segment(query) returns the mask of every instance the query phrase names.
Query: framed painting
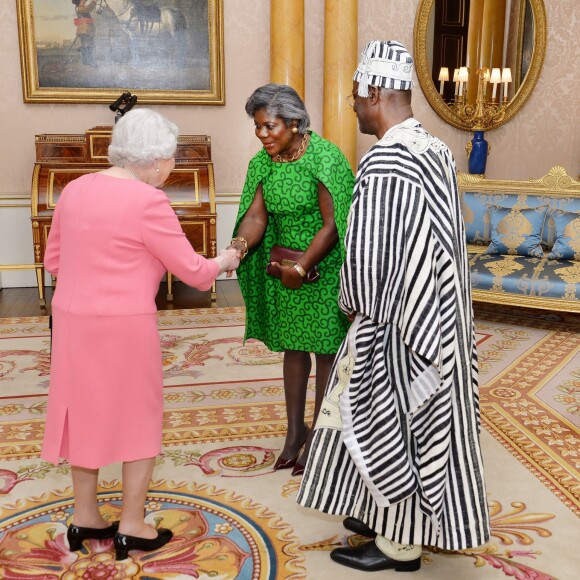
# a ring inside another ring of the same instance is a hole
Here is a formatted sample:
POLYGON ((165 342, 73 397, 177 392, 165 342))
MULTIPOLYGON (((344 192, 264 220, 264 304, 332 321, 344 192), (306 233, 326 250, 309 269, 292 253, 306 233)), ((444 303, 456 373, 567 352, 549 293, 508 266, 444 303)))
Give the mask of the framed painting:
POLYGON ((225 104, 223 29, 223 0, 17 0, 17 5, 24 102, 31 103, 100 103, 114 101, 121 92, 129 91, 138 98, 140 104, 178 104, 221 105, 225 104))

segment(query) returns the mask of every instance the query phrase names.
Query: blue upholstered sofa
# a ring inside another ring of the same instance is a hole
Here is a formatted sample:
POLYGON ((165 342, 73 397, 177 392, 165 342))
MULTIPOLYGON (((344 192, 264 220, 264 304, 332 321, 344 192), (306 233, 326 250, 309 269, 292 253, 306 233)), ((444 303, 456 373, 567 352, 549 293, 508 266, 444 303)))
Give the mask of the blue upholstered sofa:
POLYGON ((489 180, 481 176, 459 173, 458 177, 470 259, 473 299, 477 301, 571 312, 580 312, 580 182, 571 178, 561 166, 551 169, 545 177, 526 181, 504 180, 489 180))

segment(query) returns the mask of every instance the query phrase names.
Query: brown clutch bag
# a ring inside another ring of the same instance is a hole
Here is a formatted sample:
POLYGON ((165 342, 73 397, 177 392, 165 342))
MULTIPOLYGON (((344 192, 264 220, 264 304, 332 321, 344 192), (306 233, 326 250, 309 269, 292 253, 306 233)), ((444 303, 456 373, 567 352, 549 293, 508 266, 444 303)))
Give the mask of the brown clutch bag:
MULTIPOLYGON (((269 261, 278 263, 287 266, 292 266, 301 259, 304 253, 303 251, 296 250, 285 247, 274 245, 271 250, 269 261)), ((307 273, 303 280, 306 283, 312 283, 317 281, 320 277, 320 273, 317 265, 314 265, 307 273)), ((270 273, 270 263, 267 267, 267 272, 270 273)))

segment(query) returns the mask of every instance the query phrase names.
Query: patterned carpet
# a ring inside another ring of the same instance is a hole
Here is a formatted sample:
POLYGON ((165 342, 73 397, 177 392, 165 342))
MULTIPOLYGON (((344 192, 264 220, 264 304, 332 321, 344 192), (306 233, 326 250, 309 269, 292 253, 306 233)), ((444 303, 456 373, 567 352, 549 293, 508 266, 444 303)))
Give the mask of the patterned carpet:
MULTIPOLYGON (((148 522, 173 529, 176 538, 157 553, 133 552, 128 560, 115 563, 110 541, 87 541, 82 552, 69 553, 65 537, 67 523, 73 515, 69 465, 54 466, 39 459, 48 384, 50 347, 46 317, 0 320, 0 577, 14 579, 100 578, 339 579, 386 577, 386 573, 369 574, 343 568, 328 559, 329 549, 365 540, 348 534, 338 519, 301 508, 294 501, 300 481, 284 471, 275 473, 271 468, 283 444, 285 417, 280 354, 271 353, 255 340, 242 345, 244 308, 164 311, 159 316, 165 376, 164 450, 158 459, 146 508, 148 522)), ((482 441, 492 519, 492 539, 482 548, 452 553, 424 550, 422 568, 414 577, 474 579, 513 577, 520 579, 576 578, 580 563, 577 545, 580 509, 579 461, 580 373, 580 319, 482 307, 477 309, 483 425, 482 441)), ((118 517, 121 493, 119 464, 102 469, 99 493, 103 511, 112 521, 118 517)))

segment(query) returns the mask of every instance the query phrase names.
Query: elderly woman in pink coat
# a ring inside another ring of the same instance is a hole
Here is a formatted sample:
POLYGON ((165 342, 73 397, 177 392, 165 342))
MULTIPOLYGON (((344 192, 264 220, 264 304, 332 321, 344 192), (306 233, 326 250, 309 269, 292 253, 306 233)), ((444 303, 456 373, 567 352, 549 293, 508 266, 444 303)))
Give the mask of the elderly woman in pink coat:
POLYGON ((154 550, 171 540, 172 532, 167 529, 156 530, 144 522, 144 503, 162 438, 162 365, 155 299, 162 276, 169 270, 182 281, 201 290, 209 289, 218 274, 235 269, 239 262, 235 250, 223 250, 217 258, 207 259, 193 251, 164 192, 159 190, 174 167, 178 130, 172 122, 150 109, 138 109, 123 116, 115 126, 109 150, 110 169, 85 175, 67 184, 57 204, 45 254, 45 268, 58 278, 52 303, 53 331, 52 361, 47 416, 42 457, 56 464, 63 457, 71 463, 75 509, 67 535, 71 551, 80 549, 84 540, 114 538, 117 559, 125 559, 131 549, 154 550), (101 517, 96 494, 99 467, 115 462, 122 462, 123 502, 120 522, 111 524, 101 517))

